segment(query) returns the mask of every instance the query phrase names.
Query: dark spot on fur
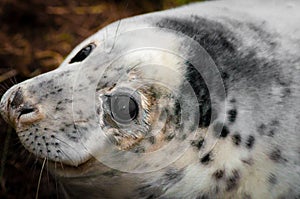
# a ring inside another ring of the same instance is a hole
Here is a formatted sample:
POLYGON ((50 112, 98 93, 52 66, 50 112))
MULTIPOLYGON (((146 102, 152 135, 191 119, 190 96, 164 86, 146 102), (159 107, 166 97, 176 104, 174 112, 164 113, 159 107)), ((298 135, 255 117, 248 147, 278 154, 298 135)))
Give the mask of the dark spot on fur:
POLYGON ((221 75, 222 79, 228 79, 229 77, 228 73, 224 72, 222 72, 221 75))
POLYGON ((271 124, 269 125, 273 126, 277 126, 275 127, 279 126, 279 121, 277 120, 272 120, 271 124))
POLYGON ((200 150, 202 148, 204 141, 204 139, 202 138, 198 140, 192 140, 191 142, 191 146, 195 147, 200 150))
POLYGON ((279 148, 275 148, 270 154, 269 157, 271 160, 277 163, 284 161, 288 161, 282 157, 282 153, 280 149, 279 148))
POLYGON ((249 165, 249 166, 253 165, 253 159, 251 158, 247 159, 242 159, 241 161, 245 164, 249 165))
POLYGON ((230 101, 230 103, 236 103, 236 99, 234 98, 233 97, 230 101))
POLYGON ((202 164, 207 165, 211 160, 211 152, 208 153, 202 157, 200 161, 201 161, 202 164))
POLYGON ((222 178, 224 175, 224 170, 218 170, 213 173, 213 177, 218 180, 222 178))
POLYGON ((200 194, 200 195, 195 198, 197 199, 209 199, 208 195, 204 194, 200 194))
POLYGON ((223 126, 223 124, 219 122, 215 124, 214 127, 215 136, 218 137, 224 137, 222 138, 228 137, 226 136, 230 133, 227 126, 223 126))
POLYGON ((270 174, 268 177, 268 182, 273 185, 275 185, 277 182, 277 178, 275 174, 271 173, 270 174))
POLYGON ((237 115, 237 110, 235 109, 231 109, 233 110, 229 110, 228 113, 228 118, 229 122, 233 123, 234 122, 235 122, 237 115))
POLYGON ((63 107, 58 107, 58 106, 54 109, 57 111, 62 111, 66 109, 63 107))
POLYGON ((170 134, 167 136, 165 138, 166 141, 171 141, 175 136, 175 134, 171 133, 173 134, 170 134))
POLYGON ((224 126, 221 132, 220 137, 225 137, 223 138, 228 137, 226 136, 230 133, 227 127, 228 126, 224 126))
POLYGON ((164 175, 166 182, 170 182, 170 183, 174 184, 180 181, 183 177, 183 170, 180 170, 173 168, 169 169, 168 169, 164 175))
POLYGON ((239 146, 241 142, 241 138, 240 134, 234 134, 232 137, 232 139, 233 143, 237 146, 239 146))
POLYGON ((55 80, 51 79, 47 81, 46 82, 47 85, 52 85, 54 81, 55 80))
POLYGON ((72 136, 68 136, 70 139, 76 142, 78 141, 78 137, 72 136))
POLYGON ((158 187, 153 184, 147 184, 149 185, 145 185, 137 189, 137 191, 141 197, 139 198, 150 199, 154 199, 159 198, 160 194, 161 196, 163 192, 161 187, 158 187))
POLYGON ((232 174, 226 181, 226 190, 229 191, 230 191, 237 187, 240 177, 239 171, 238 170, 234 170, 233 169, 232 174))
POLYGON ((268 136, 271 137, 273 137, 275 133, 275 131, 276 130, 272 129, 268 132, 268 136))
POLYGON ((253 147, 255 141, 255 137, 251 135, 250 135, 246 141, 246 146, 249 150, 250 149, 253 147))
POLYGON ((278 120, 275 120, 271 121, 268 125, 268 126, 264 124, 262 124, 259 126, 258 126, 257 130, 259 134, 263 136, 264 135, 271 137, 275 137, 274 136, 276 133, 278 125, 279 127, 279 122, 278 120))
POLYGON ((165 172, 161 177, 162 178, 157 178, 157 180, 149 184, 144 185, 144 186, 137 189, 137 191, 141 197, 139 198, 163 198, 165 197, 160 197, 162 194, 175 184, 182 180, 183 176, 183 169, 172 168, 168 168, 165 172))
POLYGON ((283 88, 281 92, 282 94, 281 98, 285 98, 290 96, 291 94, 291 89, 289 88, 283 88))
POLYGON ((150 136, 152 137, 149 137, 149 141, 151 144, 155 144, 156 140, 154 136, 150 136))
POLYGON ((260 135, 264 135, 265 134, 266 126, 265 124, 260 124, 262 125, 258 126, 257 130, 260 135))
POLYGON ((142 146, 139 146, 135 147, 132 151, 135 153, 144 153, 145 152, 145 148, 142 146))
POLYGON ((244 193, 242 197, 242 199, 252 199, 251 195, 247 193, 244 193))

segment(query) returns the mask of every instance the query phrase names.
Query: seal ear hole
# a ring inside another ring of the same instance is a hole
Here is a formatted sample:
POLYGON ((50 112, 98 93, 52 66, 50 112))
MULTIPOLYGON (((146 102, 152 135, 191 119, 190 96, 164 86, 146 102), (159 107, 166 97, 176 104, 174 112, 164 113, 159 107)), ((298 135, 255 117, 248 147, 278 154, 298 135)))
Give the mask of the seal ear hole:
POLYGON ((89 44, 83 48, 70 60, 69 64, 75 63, 76 62, 80 62, 84 60, 85 58, 89 56, 92 51, 96 46, 94 43, 91 43, 89 44))

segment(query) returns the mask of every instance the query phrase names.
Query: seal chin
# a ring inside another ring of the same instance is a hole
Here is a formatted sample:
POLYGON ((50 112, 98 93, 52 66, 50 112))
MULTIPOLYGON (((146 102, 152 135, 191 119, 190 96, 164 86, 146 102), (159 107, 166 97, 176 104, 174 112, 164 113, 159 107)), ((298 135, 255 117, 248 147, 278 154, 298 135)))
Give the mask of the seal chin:
POLYGON ((93 159, 94 159, 93 156, 87 155, 89 156, 83 157, 72 157, 72 158, 57 160, 59 159, 53 159, 49 157, 39 157, 40 162, 41 161, 45 161, 43 160, 47 159, 45 160, 55 166, 55 168, 59 169, 72 168, 77 169, 81 167, 89 162, 93 159))
MULTIPOLYGON (((91 157, 83 162, 76 164, 78 165, 74 165, 74 162, 59 162, 51 160, 48 161, 47 164, 49 170, 54 172, 55 175, 63 177, 71 177, 82 176, 82 174, 87 172, 91 170, 91 168, 94 168, 96 164, 99 165, 98 161, 96 161, 96 159, 92 157, 91 157)), ((44 159, 39 159, 42 161, 44 161, 44 159)))

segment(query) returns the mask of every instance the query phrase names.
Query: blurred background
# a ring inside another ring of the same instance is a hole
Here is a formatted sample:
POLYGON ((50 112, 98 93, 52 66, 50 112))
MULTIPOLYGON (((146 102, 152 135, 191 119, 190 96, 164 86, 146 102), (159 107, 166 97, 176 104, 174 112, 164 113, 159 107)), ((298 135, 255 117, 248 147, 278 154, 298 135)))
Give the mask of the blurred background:
MULTIPOLYGON (((189 3, 196 0, 89 0, 82 1, 61 0, 0 0, 0 98, 8 88, 17 83, 40 74, 56 68, 74 47, 87 37, 106 25, 121 18, 127 17, 149 12, 167 9, 189 3)), ((0 117, 0 198, 17 198, 28 199, 35 198, 41 166, 21 145, 14 130, 9 127, 0 117)), ((46 170, 43 173, 39 193, 39 198, 63 198, 58 196, 57 184, 46 170)))

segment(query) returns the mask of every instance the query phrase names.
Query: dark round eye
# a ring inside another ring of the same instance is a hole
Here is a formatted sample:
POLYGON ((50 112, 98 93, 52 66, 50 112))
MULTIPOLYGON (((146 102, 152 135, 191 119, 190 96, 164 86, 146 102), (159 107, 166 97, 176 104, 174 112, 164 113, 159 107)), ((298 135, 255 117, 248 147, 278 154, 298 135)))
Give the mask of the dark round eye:
POLYGON ((88 45, 82 49, 71 59, 69 63, 71 64, 72 63, 79 62, 83 61, 87 56, 88 58, 88 56, 96 46, 96 45, 92 43, 88 45))
POLYGON ((123 124, 128 123, 136 118, 139 110, 138 105, 134 98, 125 94, 116 94, 112 96, 111 97, 110 102, 111 114, 113 118, 116 122, 121 123, 123 124))

